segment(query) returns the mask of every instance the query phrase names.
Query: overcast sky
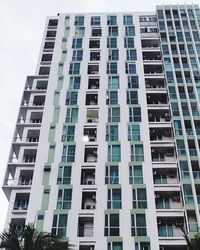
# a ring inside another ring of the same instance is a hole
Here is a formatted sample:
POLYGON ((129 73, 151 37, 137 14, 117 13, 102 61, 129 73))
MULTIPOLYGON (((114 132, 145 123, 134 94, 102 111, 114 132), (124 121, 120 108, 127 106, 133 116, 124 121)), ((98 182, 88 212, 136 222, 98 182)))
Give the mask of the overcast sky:
MULTIPOLYGON (((60 12, 77 12, 120 11, 150 11, 155 10, 155 5, 164 3, 166 4, 175 2, 174 1, 145 0, 0 0, 0 15, 2 35, 0 41, 0 82, 1 86, 0 95, 0 169, 0 185, 2 184, 14 129, 26 76, 34 74, 42 36, 45 22, 46 16, 56 15, 60 12)), ((7 205, 6 199, 2 191, 0 189, 0 231, 2 231, 6 215, 7 205)), ((176 2, 182 3, 187 2, 187 0, 183 1, 180 0, 176 2)), ((199 1, 194 0, 193 3, 198 3, 199 1)))

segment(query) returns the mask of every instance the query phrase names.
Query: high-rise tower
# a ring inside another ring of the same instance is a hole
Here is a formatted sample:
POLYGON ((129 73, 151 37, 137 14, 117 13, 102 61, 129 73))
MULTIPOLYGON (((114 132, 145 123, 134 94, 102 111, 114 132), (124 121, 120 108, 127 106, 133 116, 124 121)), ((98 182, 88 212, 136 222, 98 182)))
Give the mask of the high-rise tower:
POLYGON ((25 223, 34 222, 37 229, 51 232, 68 238, 76 250, 186 250, 186 244, 180 228, 184 227, 192 237, 200 226, 200 216, 199 212, 200 200, 200 107, 199 103, 200 93, 200 10, 198 5, 157 6, 156 12, 100 13, 64 13, 47 19, 36 71, 35 75, 27 77, 20 108, 3 187, 6 195, 10 201, 6 225, 10 223, 21 229, 25 223))

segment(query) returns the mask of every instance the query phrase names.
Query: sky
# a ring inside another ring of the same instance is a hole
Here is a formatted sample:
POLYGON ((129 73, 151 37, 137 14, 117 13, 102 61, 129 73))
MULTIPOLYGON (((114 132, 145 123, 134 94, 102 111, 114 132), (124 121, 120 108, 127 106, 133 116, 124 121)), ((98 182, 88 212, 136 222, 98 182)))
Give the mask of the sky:
MULTIPOLYGON (((99 12, 104 11, 108 12, 123 11, 155 11, 155 5, 175 3, 183 4, 184 2, 191 3, 186 0, 182 1, 166 0, 107 0, 26 0, 0 0, 0 13, 1 33, 2 35, 0 41, 0 84, 1 88, 0 93, 0 186, 2 185, 9 153, 14 130, 26 77, 28 75, 33 75, 35 71, 38 56, 45 22, 47 16, 55 16, 59 13, 64 12, 99 12)), ((0 187, 0 233, 3 229, 7 210, 7 201, 3 192, 0 187)), ((199 3, 199 1, 194 0, 193 3, 199 3)))

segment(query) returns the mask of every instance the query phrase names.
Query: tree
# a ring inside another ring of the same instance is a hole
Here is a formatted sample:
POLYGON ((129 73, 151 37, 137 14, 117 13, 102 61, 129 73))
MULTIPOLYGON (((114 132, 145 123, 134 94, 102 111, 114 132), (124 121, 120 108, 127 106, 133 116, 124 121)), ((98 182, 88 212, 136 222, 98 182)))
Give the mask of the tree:
POLYGON ((200 250, 200 232, 197 233, 194 237, 195 238, 190 238, 188 234, 187 234, 185 230, 182 229, 183 233, 185 239, 187 244, 188 250, 200 250))
POLYGON ((1 234, 0 235, 1 244, 0 242, 0 248, 4 248, 8 250, 70 250, 72 246, 68 242, 63 240, 57 236, 50 233, 44 232, 40 232, 35 229, 33 225, 26 225, 24 229, 20 231, 16 229, 16 228, 12 226, 1 234))

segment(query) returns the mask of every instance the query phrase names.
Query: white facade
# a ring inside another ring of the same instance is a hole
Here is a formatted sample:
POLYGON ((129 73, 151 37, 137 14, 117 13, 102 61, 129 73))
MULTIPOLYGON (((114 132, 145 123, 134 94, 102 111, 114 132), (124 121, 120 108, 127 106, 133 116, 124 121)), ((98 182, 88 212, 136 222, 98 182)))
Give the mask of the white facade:
MULTIPOLYGON (((186 250, 186 244, 179 227, 185 226, 191 235, 197 231, 200 216, 198 212, 199 172, 198 155, 192 155, 188 180, 181 177, 184 171, 180 166, 180 161, 185 161, 185 155, 179 156, 177 142, 183 137, 176 137, 176 127, 173 122, 178 119, 174 116, 170 106, 172 102, 170 84, 166 78, 167 66, 163 63, 165 56, 163 49, 161 22, 156 12, 144 13, 69 13, 47 18, 45 30, 35 75, 27 78, 14 137, 3 188, 10 202, 6 222, 20 227, 28 223, 34 223, 38 229, 55 233, 67 237, 76 250, 125 249, 152 250, 186 250), (80 87, 77 80, 73 86, 71 77, 80 77, 80 87), (109 80, 110 76, 114 79, 111 86, 109 80), (186 199, 194 199, 189 205, 186 199), (188 186, 191 182, 192 194, 188 186), (118 107, 121 115, 118 120, 118 107), (64 154, 63 147, 69 152, 64 154), (116 82, 118 76, 119 82, 118 88, 116 82), (128 77, 133 79, 128 83, 128 77), (192 167, 197 162, 197 168, 192 167), (193 177, 193 172, 197 178, 193 177)), ((181 14, 181 8, 194 10, 197 25, 199 6, 158 6, 157 11, 162 10, 165 15, 165 25, 168 26, 168 8, 173 15, 176 9, 181 14)), ((191 149, 198 146, 198 133, 193 141, 193 136, 185 148, 189 158, 191 149)), ((176 93, 181 92, 176 80, 176 93)), ((191 92, 188 87, 188 104, 191 92)), ((186 129, 182 128, 187 141, 186 129)), ((196 121, 194 117, 193 130, 195 129, 196 121)), ((176 58, 182 58, 179 52, 176 58)), ((183 124, 185 119, 180 114, 183 124)), ((175 60, 172 53, 171 60, 175 60)), ((170 29, 167 34, 170 38, 170 29)))

